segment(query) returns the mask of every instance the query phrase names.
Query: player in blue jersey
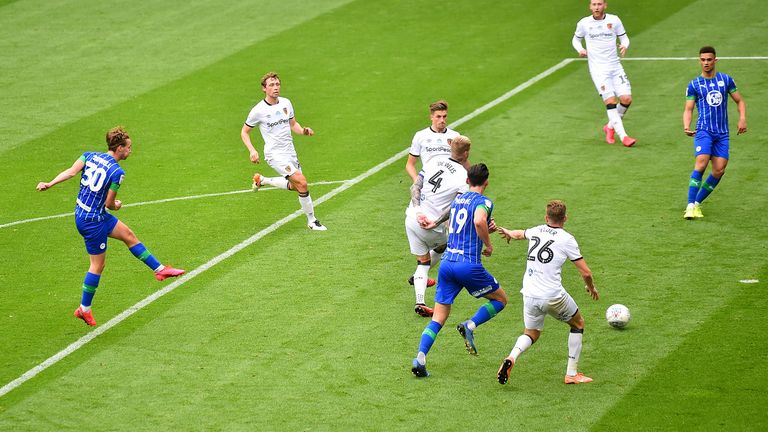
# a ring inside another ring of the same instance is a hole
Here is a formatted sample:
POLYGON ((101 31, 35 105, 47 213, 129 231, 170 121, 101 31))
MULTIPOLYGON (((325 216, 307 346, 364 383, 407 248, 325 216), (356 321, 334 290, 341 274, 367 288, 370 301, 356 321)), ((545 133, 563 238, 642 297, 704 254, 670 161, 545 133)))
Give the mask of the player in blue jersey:
POLYGON ((161 281, 169 277, 175 277, 184 274, 184 270, 162 265, 144 246, 129 227, 105 210, 105 208, 116 211, 122 207, 121 201, 116 199, 116 195, 122 183, 125 174, 118 162, 128 158, 132 150, 132 141, 123 128, 118 126, 108 131, 106 137, 108 153, 87 152, 78 158, 71 167, 62 172, 49 182, 40 182, 37 186, 37 191, 44 191, 81 173, 80 188, 76 202, 75 217, 77 229, 84 239, 86 249, 90 259, 90 266, 83 283, 81 305, 75 310, 74 315, 91 326, 97 325, 90 308, 105 265, 107 242, 107 236, 123 241, 132 253, 154 271, 156 279, 161 281))
POLYGON ((683 217, 689 220, 703 217, 700 205, 718 184, 723 175, 729 159, 729 134, 727 104, 728 95, 732 98, 737 105, 739 115, 737 135, 746 133, 746 105, 732 77, 720 72, 716 72, 715 67, 717 61, 715 49, 710 46, 700 48, 699 57, 702 73, 688 84, 683 119, 684 134, 694 137, 695 166, 690 178, 688 189, 688 203, 683 217), (698 118, 695 131, 690 129, 693 107, 697 106, 698 118), (702 183, 703 174, 711 160, 711 172, 707 179, 702 183))
MULTIPOLYGON (((467 350, 472 354, 477 354, 474 339, 474 331, 476 327, 488 321, 499 313, 507 304, 507 295, 496 280, 481 264, 481 254, 489 258, 494 250, 489 235, 497 229, 491 217, 494 203, 483 194, 488 185, 489 170, 483 163, 471 166, 468 172, 469 191, 458 196, 451 205, 449 215, 449 233, 447 247, 439 270, 433 318, 422 333, 417 357, 412 362, 412 373, 418 377, 425 377, 429 375, 426 368, 426 357, 439 332, 450 314, 451 306, 459 292, 465 288, 475 298, 483 297, 490 300, 480 307, 471 319, 463 322, 457 326, 459 333, 463 336, 467 350)), ((447 218, 443 217, 435 221, 425 221, 424 228, 429 229, 442 222, 447 218)))

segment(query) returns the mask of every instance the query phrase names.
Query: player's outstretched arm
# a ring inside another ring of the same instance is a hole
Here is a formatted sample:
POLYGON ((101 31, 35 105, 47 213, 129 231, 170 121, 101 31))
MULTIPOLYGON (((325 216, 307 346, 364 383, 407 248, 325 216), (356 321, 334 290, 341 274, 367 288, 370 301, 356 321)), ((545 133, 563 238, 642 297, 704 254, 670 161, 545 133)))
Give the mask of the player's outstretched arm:
POLYGON ((505 239, 508 243, 512 240, 524 240, 525 238, 524 230, 510 230, 499 226, 498 231, 501 237, 505 239))
POLYGON ((36 188, 39 191, 44 191, 48 189, 57 184, 67 180, 73 177, 82 170, 85 164, 83 160, 79 159, 75 161, 71 167, 63 171, 59 174, 52 180, 49 182, 39 182, 36 188))

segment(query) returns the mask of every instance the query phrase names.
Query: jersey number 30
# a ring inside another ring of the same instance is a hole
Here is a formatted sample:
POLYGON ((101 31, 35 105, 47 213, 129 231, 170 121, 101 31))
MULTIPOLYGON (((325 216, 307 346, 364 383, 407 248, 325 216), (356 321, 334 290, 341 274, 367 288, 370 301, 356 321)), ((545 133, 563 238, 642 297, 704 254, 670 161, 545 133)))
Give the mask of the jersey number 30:
POLYGON ((81 180, 81 184, 88 187, 92 192, 98 192, 102 188, 107 177, 107 174, 105 170, 92 162, 86 162, 84 172, 81 180))

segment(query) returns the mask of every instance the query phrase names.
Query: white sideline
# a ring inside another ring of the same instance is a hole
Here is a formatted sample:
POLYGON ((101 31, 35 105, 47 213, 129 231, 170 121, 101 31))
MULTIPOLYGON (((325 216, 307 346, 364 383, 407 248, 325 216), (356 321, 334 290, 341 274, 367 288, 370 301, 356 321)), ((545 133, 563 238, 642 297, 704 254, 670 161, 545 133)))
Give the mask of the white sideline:
MULTIPOLYGON (((140 301, 107 322, 99 326, 67 347, 26 372, 19 377, 0 388, 0 398, 49 367, 60 361, 98 336, 104 333, 154 301, 174 290, 186 282, 209 269, 289 222, 303 214, 303 210, 297 210, 214 258, 140 301)), ((452 128, 456 128, 505 101, 574 61, 579 59, 573 58, 566 58, 554 66, 537 75, 490 102, 448 125, 452 128)), ((407 148, 354 178, 343 182, 341 185, 314 201, 318 205, 324 202, 375 174, 408 154, 409 149, 407 148)), ((38 220, 72 215, 66 214, 33 219, 38 220)), ((183 197, 157 201, 161 202, 182 199, 193 199, 189 197, 183 197)), ((208 194, 197 197, 214 196, 219 194, 208 194)), ((659 58, 661 60, 674 59, 676 58, 659 58)), ((235 191, 230 193, 241 193, 246 191, 235 191)), ((6 224, 0 227, 11 226, 6 224)))
MULTIPOLYGON (((140 202, 126 204, 122 207, 130 207, 139 206, 162 203, 176 201, 196 199, 236 194, 254 192, 250 189, 225 192, 213 193, 196 195, 170 198, 150 201, 140 202)), ((74 212, 65 213, 15 221, 3 224, 0 224, 0 229, 16 225, 43 220, 73 216, 74 212)), ((348 180, 341 180, 337 181, 318 181, 320 182, 309 183, 309 186, 320 185, 343 183, 348 180)), ((259 192, 274 190, 277 188, 271 187, 264 187, 259 190, 259 192)))

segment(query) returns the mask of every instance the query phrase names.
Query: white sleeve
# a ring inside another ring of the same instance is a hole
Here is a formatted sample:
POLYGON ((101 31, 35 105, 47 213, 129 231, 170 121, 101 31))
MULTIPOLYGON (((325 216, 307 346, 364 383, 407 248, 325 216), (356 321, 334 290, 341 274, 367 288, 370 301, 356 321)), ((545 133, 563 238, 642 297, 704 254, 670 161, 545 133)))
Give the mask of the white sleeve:
POLYGON ((628 36, 625 33, 619 36, 619 38, 620 44, 626 48, 628 48, 630 43, 628 36))
POLYGON ((290 100, 286 99, 285 101, 286 101, 288 111, 288 115, 289 119, 291 119, 295 117, 294 113, 294 109, 290 100))
POLYGON ((569 260, 574 261, 582 258, 581 252, 577 242, 574 237, 570 237, 564 246, 564 250, 569 260))
POLYGON ((580 53, 584 48, 582 44, 582 38, 581 38, 576 35, 574 35, 572 39, 572 45, 574 49, 575 49, 577 53, 580 53))
POLYGON ((254 106, 249 113, 246 119, 245 124, 251 128, 255 128, 258 124, 260 120, 259 119, 258 111, 255 106, 254 106))
POLYGON ((412 142, 409 152, 412 156, 419 157, 421 152, 421 148, 419 136, 419 135, 418 131, 414 136, 412 142))

